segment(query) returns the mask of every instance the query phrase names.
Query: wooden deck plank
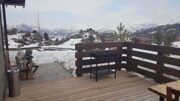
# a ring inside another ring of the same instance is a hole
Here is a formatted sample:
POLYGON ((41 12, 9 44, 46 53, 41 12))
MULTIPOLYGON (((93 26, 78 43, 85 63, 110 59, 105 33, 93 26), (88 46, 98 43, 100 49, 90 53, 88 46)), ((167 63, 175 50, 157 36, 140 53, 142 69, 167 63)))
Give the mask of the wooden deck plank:
POLYGON ((119 93, 121 88, 123 89, 127 88, 131 86, 134 86, 132 85, 127 85, 129 86, 125 85, 124 87, 119 87, 118 89, 118 86, 114 85, 112 85, 112 86, 108 88, 104 87, 100 88, 102 87, 98 88, 100 87, 92 89, 88 89, 84 91, 80 91, 79 93, 76 93, 72 95, 72 93, 68 93, 68 97, 69 96, 71 96, 71 98, 68 98, 66 97, 67 95, 60 97, 62 98, 57 98, 60 96, 54 97, 58 99, 57 100, 61 99, 65 101, 67 101, 71 99, 78 100, 80 97, 80 99, 85 98, 89 96, 93 96, 98 95, 98 96, 99 97, 94 99, 103 98, 103 100, 107 98, 104 97, 112 97, 115 95, 113 94, 119 93), (100 97, 101 95, 102 94, 105 96, 100 97), (112 94, 112 96, 108 96, 110 95, 112 94), (78 99, 77 97, 78 95, 78 99))
POLYGON ((85 75, 85 76, 78 78, 70 78, 66 80, 60 81, 53 81, 41 84, 32 85, 24 86, 21 89, 21 94, 20 96, 11 98, 12 97, 7 97, 6 101, 93 101, 91 100, 98 101, 153 101, 158 100, 157 96, 148 90, 148 87, 157 84, 152 81, 149 81, 144 79, 137 76, 135 76, 130 73, 123 71, 118 71, 117 74, 117 79, 114 79, 113 76, 114 75, 102 77, 97 83, 94 79, 88 78, 90 77, 85 75))

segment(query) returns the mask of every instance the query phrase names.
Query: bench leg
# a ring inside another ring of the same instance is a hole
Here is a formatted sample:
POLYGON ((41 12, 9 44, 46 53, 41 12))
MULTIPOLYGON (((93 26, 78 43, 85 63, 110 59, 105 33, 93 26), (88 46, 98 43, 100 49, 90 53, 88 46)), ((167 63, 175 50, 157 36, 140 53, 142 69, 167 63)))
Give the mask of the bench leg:
POLYGON ((28 80, 29 76, 29 71, 26 71, 26 80, 28 80))
POLYGON ((164 101, 164 97, 161 97, 160 95, 159 100, 160 101, 164 101))
POLYGON ((33 70, 33 74, 36 72, 39 67, 40 66, 32 66, 36 68, 33 70))
POLYGON ((22 77, 21 72, 19 72, 19 77, 21 80, 22 77))
POLYGON ((116 79, 116 72, 114 78, 116 79))

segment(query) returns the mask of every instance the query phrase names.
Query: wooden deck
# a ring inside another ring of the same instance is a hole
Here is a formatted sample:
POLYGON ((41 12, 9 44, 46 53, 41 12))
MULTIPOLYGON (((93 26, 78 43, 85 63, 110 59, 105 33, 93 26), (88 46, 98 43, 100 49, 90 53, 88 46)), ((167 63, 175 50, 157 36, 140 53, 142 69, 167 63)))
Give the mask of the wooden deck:
POLYGON ((123 71, 118 71, 117 73, 117 77, 115 80, 112 74, 112 76, 107 76, 100 78, 98 82, 97 81, 96 83, 94 79, 89 78, 89 76, 84 76, 77 78, 71 78, 61 81, 53 81, 45 83, 34 85, 32 85, 21 87, 21 95, 17 97, 8 97, 7 96, 6 101, 158 101, 158 96, 149 91, 148 92, 148 87, 155 85, 157 84, 152 81, 150 81, 131 74, 127 72, 123 71))

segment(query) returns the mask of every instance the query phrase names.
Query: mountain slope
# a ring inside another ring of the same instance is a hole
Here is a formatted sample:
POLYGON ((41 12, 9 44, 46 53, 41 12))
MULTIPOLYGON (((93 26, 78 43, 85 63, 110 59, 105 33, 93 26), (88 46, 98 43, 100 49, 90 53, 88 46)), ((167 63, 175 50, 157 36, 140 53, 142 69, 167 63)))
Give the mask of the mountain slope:
POLYGON ((147 28, 145 29, 138 30, 132 34, 136 35, 150 35, 156 32, 163 32, 161 33, 171 32, 175 33, 180 34, 180 23, 176 23, 174 24, 161 25, 154 27, 147 28))

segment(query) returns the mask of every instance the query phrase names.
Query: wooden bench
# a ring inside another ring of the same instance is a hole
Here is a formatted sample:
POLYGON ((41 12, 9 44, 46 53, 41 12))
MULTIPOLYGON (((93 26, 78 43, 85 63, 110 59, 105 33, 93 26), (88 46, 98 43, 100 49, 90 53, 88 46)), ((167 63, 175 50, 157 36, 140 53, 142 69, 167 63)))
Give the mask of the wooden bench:
POLYGON ((24 80, 24 79, 28 80, 26 79, 32 79, 33 77, 32 76, 32 72, 34 74, 39 67, 39 66, 33 63, 29 63, 28 65, 25 61, 26 60, 20 60, 16 55, 15 60, 16 58, 16 63, 17 67, 19 70, 19 75, 20 79, 24 80), (34 70, 31 69, 35 68, 34 69, 34 70), (27 77, 24 77, 25 76, 27 77))
POLYGON ((18 70, 19 68, 19 75, 20 79, 28 79, 29 77, 28 78, 28 73, 30 70, 31 69, 27 67, 25 61, 21 60, 16 56, 15 58, 17 67, 18 70), (27 77, 24 77, 25 76, 27 77))
POLYGON ((177 89, 167 86, 167 101, 179 101, 180 93, 180 89, 177 89))
POLYGON ((160 101, 164 101, 165 97, 168 101, 179 101, 180 91, 180 80, 172 82, 169 83, 161 84, 154 86, 150 87, 149 90, 159 95, 160 97, 159 101, 160 99, 160 101))

